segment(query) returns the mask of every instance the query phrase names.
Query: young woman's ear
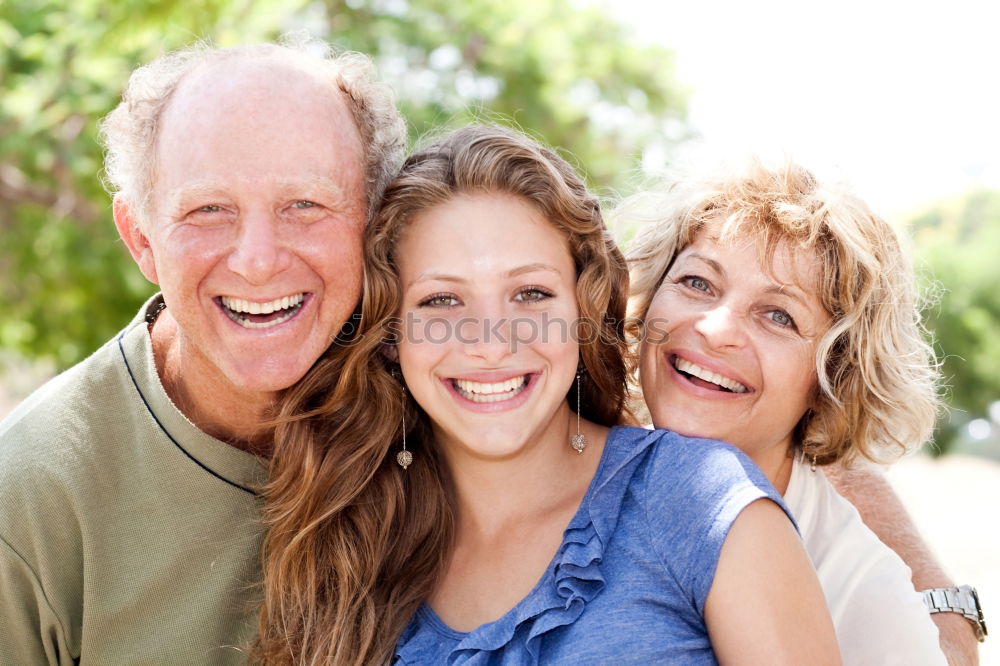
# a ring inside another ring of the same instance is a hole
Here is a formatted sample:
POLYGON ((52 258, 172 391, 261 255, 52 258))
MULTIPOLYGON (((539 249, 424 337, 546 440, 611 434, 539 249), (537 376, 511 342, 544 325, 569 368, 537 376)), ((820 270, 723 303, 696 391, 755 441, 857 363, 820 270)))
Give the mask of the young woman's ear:
POLYGON ((388 360, 393 363, 399 364, 399 357, 397 345, 390 343, 386 343, 380 346, 380 353, 388 360))

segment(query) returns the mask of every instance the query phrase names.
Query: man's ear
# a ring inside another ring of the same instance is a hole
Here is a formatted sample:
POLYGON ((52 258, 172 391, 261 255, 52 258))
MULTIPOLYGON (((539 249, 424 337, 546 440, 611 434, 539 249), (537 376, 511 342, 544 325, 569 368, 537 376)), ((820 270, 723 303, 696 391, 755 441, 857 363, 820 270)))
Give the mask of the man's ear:
POLYGON ((113 201, 113 215, 116 227, 122 240, 145 277, 154 284, 158 284, 155 262, 151 246, 148 237, 140 226, 138 217, 131 209, 128 202, 119 194, 115 194, 113 201))

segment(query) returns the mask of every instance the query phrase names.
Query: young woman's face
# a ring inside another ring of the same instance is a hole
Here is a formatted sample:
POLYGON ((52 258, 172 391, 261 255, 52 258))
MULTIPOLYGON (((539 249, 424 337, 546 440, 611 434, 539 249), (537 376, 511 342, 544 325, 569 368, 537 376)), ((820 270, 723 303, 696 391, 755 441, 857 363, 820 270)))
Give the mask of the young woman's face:
POLYGON ((780 243, 769 266, 755 237, 725 244, 719 243, 716 225, 709 225, 677 256, 650 305, 641 352, 640 374, 643 392, 655 426, 686 434, 731 442, 752 457, 767 472, 783 458, 792 442, 794 428, 814 400, 817 380, 815 365, 817 344, 832 322, 819 299, 817 285, 819 262, 813 253, 801 251, 787 243, 780 243))
POLYGON ((529 448, 551 429, 565 428, 568 408, 565 400, 578 368, 579 347, 571 332, 578 315, 575 266, 563 236, 527 201, 510 195, 474 194, 457 196, 446 203, 422 212, 407 226, 396 249, 402 295, 399 361, 410 393, 431 419, 438 441, 448 453, 495 459, 512 457, 529 448))

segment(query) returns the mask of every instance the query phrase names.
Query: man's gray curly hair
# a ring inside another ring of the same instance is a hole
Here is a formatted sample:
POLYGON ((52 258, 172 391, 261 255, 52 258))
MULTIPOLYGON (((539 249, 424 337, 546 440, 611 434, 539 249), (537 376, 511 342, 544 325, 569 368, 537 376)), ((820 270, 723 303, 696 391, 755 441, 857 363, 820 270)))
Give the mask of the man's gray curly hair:
POLYGON ((147 219, 149 198, 155 181, 156 147, 160 119, 175 90, 186 75, 200 65, 235 58, 283 58, 331 82, 342 94, 356 124, 364 151, 367 206, 367 219, 371 220, 379 205, 383 190, 396 173, 402 161, 406 140, 405 123, 395 106, 393 93, 387 85, 376 80, 375 66, 366 55, 350 52, 337 53, 326 43, 316 39, 286 38, 279 43, 242 46, 220 49, 202 42, 163 56, 132 72, 120 104, 101 122, 100 139, 106 149, 105 166, 105 185, 109 192, 123 197, 138 211, 140 220, 147 219))

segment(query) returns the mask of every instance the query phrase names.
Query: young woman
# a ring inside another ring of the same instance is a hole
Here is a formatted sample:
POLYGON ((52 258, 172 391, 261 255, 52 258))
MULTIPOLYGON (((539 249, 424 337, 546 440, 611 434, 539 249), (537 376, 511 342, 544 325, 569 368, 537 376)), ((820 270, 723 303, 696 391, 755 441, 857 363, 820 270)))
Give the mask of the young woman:
POLYGON ((598 203, 565 161, 521 135, 497 128, 469 126, 411 156, 387 191, 380 214, 367 231, 366 276, 359 328, 349 343, 334 348, 286 398, 267 497, 266 598, 261 619, 261 656, 270 663, 691 663, 840 663, 833 631, 814 572, 776 493, 749 460, 729 445, 623 426, 626 386, 624 319, 628 277, 624 259, 603 225, 598 203))
POLYGON ((898 456, 929 437, 937 407, 935 363, 919 322, 911 267, 894 230, 858 199, 839 188, 822 186, 809 172, 791 163, 775 170, 752 161, 741 171, 719 173, 635 197, 616 213, 623 220, 646 219, 630 249, 636 316, 644 322, 638 372, 653 424, 688 436, 717 438, 736 445, 758 464, 791 508, 826 595, 846 664, 944 664, 935 628, 903 562, 862 523, 855 508, 837 494, 817 466, 862 457, 878 461, 898 456))

